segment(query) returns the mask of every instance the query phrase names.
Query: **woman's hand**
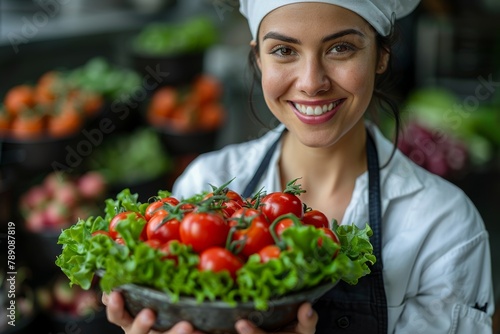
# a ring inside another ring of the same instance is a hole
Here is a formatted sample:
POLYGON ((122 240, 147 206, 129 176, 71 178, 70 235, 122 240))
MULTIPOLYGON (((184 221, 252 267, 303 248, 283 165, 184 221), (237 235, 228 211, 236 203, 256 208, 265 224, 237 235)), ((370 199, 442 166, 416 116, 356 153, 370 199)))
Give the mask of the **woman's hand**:
POLYGON ((151 330, 151 328, 155 321, 155 315, 153 311, 148 309, 143 310, 133 319, 124 307, 124 302, 122 296, 117 292, 112 292, 109 295, 103 294, 102 301, 106 307, 107 317, 110 322, 119 326, 123 329, 126 334, 198 334, 201 332, 195 331, 190 323, 184 321, 177 324, 168 331, 162 333, 151 330))
MULTIPOLYGON (((295 333, 300 334, 314 334, 316 330, 316 326, 318 319, 318 315, 313 309, 311 303, 305 303, 300 306, 297 316, 298 321, 288 326, 275 334, 295 333)), ((267 333, 254 325, 254 324, 247 320, 240 320, 234 324, 239 334, 262 334, 267 333)))
MULTIPOLYGON (((151 330, 155 320, 155 316, 154 312, 148 309, 143 310, 133 319, 124 308, 124 302, 122 296, 117 292, 113 292, 109 295, 103 294, 102 301, 107 308, 107 317, 110 322, 119 326, 124 330, 126 334, 202 334, 195 330, 191 324, 185 321, 178 323, 168 331, 162 333, 151 330)), ((318 319, 318 315, 313 309, 311 303, 305 303, 300 306, 297 316, 298 321, 285 328, 280 333, 312 334, 315 332, 318 319)), ((234 325, 239 334, 262 334, 266 333, 251 322, 247 320, 240 320, 234 325)))

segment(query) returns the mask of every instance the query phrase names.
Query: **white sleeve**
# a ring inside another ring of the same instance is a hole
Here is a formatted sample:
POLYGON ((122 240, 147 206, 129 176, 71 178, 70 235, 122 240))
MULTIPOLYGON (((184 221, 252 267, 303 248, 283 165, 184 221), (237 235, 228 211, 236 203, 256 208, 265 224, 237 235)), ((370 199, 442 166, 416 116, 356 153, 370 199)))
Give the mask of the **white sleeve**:
POLYGON ((403 312, 395 328, 395 333, 422 333, 431 334, 435 333, 462 334, 492 334, 492 315, 494 311, 494 301, 491 280, 490 253, 487 231, 483 231, 476 235, 469 238, 467 242, 457 245, 436 260, 423 272, 420 280, 421 284, 418 295, 407 299, 403 312))

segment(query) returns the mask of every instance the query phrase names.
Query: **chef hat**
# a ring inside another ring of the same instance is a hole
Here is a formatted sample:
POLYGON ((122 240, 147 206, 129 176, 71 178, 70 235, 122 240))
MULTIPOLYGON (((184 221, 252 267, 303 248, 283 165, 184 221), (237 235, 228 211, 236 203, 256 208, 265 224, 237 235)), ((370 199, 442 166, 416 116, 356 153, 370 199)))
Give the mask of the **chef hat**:
POLYGON ((240 12, 247 18, 253 38, 256 39, 259 25, 263 18, 270 12, 279 7, 290 4, 302 2, 319 2, 333 4, 350 10, 358 14, 371 24, 376 31, 385 37, 390 33, 392 24, 393 16, 397 19, 404 17, 413 11, 421 0, 331 0, 327 1, 315 0, 240 0, 240 12))

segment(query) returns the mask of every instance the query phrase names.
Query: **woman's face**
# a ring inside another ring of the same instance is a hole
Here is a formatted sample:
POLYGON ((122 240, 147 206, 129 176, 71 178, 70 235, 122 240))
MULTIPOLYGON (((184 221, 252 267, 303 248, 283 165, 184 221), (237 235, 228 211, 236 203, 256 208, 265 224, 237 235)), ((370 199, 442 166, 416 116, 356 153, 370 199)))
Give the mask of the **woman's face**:
POLYGON ((300 3, 283 6, 273 11, 262 20, 259 30, 259 50, 257 61, 262 73, 262 86, 266 102, 276 118, 286 125, 287 129, 296 135, 303 144, 313 147, 327 147, 335 143, 357 125, 361 124, 363 115, 369 105, 374 87, 375 74, 384 72, 388 59, 387 53, 378 56, 375 32, 367 22, 355 13, 334 5, 322 3, 300 3))

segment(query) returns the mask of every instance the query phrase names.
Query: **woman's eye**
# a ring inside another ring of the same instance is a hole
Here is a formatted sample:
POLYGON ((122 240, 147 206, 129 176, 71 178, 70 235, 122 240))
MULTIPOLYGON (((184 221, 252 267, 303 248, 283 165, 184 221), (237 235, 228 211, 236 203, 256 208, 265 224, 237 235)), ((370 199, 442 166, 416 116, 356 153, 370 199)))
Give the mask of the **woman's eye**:
POLYGON ((350 45, 346 44, 342 43, 344 44, 339 44, 334 46, 331 50, 334 53, 345 53, 353 50, 353 49, 350 45))
POLYGON ((293 52, 290 48, 282 46, 280 47, 276 47, 278 48, 273 49, 271 53, 282 57, 287 56, 289 56, 293 54, 293 52))

